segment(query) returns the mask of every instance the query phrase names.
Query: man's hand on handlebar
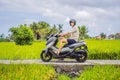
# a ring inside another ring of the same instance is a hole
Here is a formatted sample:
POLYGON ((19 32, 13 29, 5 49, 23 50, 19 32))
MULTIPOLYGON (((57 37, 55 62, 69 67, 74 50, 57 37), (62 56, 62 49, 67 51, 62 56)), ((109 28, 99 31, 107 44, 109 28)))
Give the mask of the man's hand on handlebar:
POLYGON ((64 37, 65 35, 66 34, 62 33, 58 35, 61 37, 64 37))

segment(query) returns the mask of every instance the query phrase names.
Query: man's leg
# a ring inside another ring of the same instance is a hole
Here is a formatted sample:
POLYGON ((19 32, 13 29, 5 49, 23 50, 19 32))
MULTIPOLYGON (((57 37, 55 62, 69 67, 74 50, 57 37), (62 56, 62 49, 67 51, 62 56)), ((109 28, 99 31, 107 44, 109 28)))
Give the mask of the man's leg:
POLYGON ((59 54, 63 46, 62 47, 63 43, 67 43, 67 39, 63 38, 61 40, 60 38, 60 43, 58 51, 58 55, 59 54))

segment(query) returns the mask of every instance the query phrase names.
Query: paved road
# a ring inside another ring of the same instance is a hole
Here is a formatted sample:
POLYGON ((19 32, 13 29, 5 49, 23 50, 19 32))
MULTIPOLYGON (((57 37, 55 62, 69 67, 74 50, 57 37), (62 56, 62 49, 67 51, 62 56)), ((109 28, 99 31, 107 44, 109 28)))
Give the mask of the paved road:
POLYGON ((13 64, 11 63, 16 64, 30 64, 34 63, 39 64, 47 64, 60 65, 94 65, 98 64, 103 65, 109 64, 116 65, 120 65, 120 60, 87 60, 86 62, 82 63, 80 63, 76 61, 71 59, 72 60, 65 60, 61 61, 57 60, 53 60, 49 62, 44 62, 40 60, 0 60, 0 65, 1 63, 6 64, 13 64))

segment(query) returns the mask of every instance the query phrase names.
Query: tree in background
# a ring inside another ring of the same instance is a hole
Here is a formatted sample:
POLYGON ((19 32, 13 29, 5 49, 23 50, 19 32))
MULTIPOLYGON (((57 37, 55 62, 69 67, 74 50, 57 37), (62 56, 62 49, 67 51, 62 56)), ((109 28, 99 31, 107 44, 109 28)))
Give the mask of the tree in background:
POLYGON ((45 39, 49 36, 48 35, 56 33, 58 30, 57 26, 54 24, 54 26, 50 26, 47 22, 42 21, 37 23, 33 22, 33 24, 30 24, 30 28, 31 28, 34 34, 34 38, 37 40, 41 39, 45 39))
POLYGON ((88 34, 88 28, 84 25, 80 26, 78 26, 79 32, 80 33, 79 36, 80 36, 79 39, 84 39, 88 37, 87 32, 88 34))
POLYGON ((115 35, 115 39, 120 39, 120 33, 116 33, 115 35))
POLYGON ((21 25, 17 27, 13 27, 9 29, 11 30, 8 31, 12 32, 12 35, 14 40, 17 45, 23 45, 28 44, 32 44, 32 43, 34 39, 33 35, 34 37, 33 31, 29 28, 25 26, 27 25, 21 25))
POLYGON ((34 34, 34 36, 36 39, 38 35, 38 31, 39 27, 36 22, 33 22, 33 24, 30 24, 30 28, 31 28, 34 34))
POLYGON ((52 26, 49 33, 49 35, 52 34, 56 33, 58 30, 56 25, 54 24, 53 28, 52 26))
POLYGON ((4 38, 5 35, 2 33, 0 36, 0 38, 4 38))
POLYGON ((106 34, 102 32, 101 34, 100 32, 100 35, 101 39, 105 39, 106 38, 106 34))
POLYGON ((0 34, 0 42, 3 42, 4 40, 4 34, 2 34, 4 33, 0 34))
POLYGON ((6 35, 2 33, 1 35, 0 33, 0 42, 8 42, 12 41, 11 38, 10 34, 7 35, 9 36, 4 36, 6 35))
POLYGON ((58 27, 59 31, 61 31, 62 34, 63 30, 63 24, 58 24, 59 29, 58 27))
POLYGON ((50 31, 50 25, 47 23, 43 21, 37 23, 33 22, 33 24, 30 24, 30 28, 31 28, 34 34, 34 38, 37 40, 46 38, 46 36, 50 31))
POLYGON ((37 31, 40 37, 40 39, 45 39, 47 35, 50 30, 50 26, 47 22, 41 21, 42 22, 38 22, 39 29, 37 30, 39 31, 37 31))

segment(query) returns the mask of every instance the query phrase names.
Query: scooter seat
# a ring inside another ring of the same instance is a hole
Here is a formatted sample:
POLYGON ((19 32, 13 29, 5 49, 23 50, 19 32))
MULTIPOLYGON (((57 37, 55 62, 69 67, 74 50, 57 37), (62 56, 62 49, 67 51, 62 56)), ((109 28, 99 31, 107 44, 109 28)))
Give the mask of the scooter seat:
POLYGON ((80 43, 84 42, 84 40, 80 40, 82 41, 77 41, 80 43))

